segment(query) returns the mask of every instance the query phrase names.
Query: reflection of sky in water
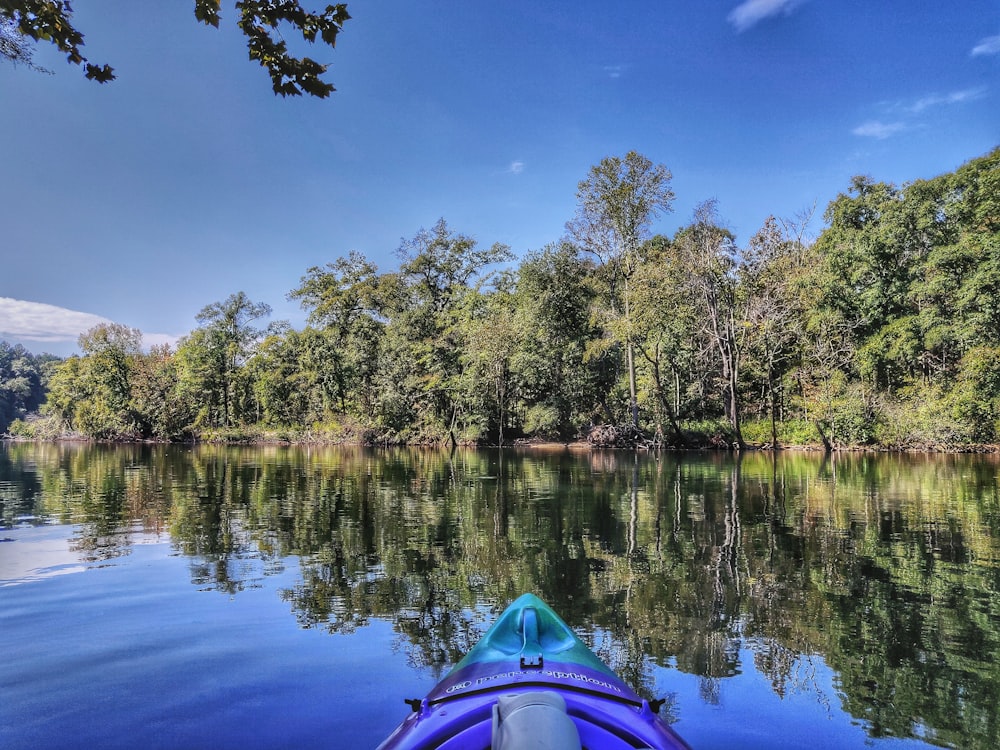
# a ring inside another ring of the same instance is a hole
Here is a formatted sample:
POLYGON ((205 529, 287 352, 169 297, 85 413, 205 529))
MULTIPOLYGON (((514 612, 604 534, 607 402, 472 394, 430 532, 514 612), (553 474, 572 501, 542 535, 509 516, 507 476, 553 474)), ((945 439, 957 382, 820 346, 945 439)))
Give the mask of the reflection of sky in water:
MULTIPOLYGON (((0 530, 0 588, 22 584, 68 574, 84 572, 90 568, 75 545, 77 527, 68 525, 23 525, 0 530)), ((134 545, 168 543, 168 537, 136 533, 129 536, 129 544, 134 545)))
POLYGON ((13 586, 56 576, 85 571, 88 566, 81 564, 80 555, 70 548, 74 528, 66 526, 23 526, 0 531, 0 587, 13 586))
MULTIPOLYGON (((396 634, 390 624, 373 618, 350 637, 331 637, 319 629, 300 629, 278 592, 298 581, 299 566, 292 564, 257 587, 243 588, 238 595, 194 584, 191 558, 176 554, 168 545, 145 544, 110 564, 85 565, 86 575, 27 580, 0 593, 0 628, 6 648, 0 685, 0 746, 3 750, 157 748, 233 750, 332 747, 349 749, 373 747, 408 710, 401 700, 427 691, 430 681, 409 667, 405 652, 394 650, 396 634)), ((62 554, 72 542, 73 527, 62 527, 62 554)), ((42 565, 51 565, 55 558, 40 556, 42 565)))

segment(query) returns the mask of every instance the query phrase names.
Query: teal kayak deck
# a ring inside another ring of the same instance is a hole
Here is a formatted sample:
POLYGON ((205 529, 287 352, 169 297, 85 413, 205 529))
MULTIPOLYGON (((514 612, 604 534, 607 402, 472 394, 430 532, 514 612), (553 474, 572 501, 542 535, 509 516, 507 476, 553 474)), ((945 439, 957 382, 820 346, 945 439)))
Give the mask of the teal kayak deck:
POLYGON ((624 748, 683 749, 688 745, 657 715, 659 704, 643 700, 586 646, 563 620, 537 596, 526 593, 510 604, 480 641, 424 699, 407 701, 413 710, 378 750, 429 750, 433 748, 457 748, 490 750, 492 741, 494 708, 501 698, 536 691, 554 692, 564 699, 567 714, 578 730, 583 750, 624 748))

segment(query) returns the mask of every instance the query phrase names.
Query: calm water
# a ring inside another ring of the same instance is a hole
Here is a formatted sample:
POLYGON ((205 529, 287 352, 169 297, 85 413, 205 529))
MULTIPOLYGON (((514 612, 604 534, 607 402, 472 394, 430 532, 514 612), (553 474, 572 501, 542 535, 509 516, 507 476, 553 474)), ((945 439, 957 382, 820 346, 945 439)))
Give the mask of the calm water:
POLYGON ((527 590, 547 600, 613 668, 647 696, 666 696, 675 727, 696 748, 999 747, 1000 739, 1000 469, 995 457, 748 455, 738 462, 726 456, 461 451, 454 453, 349 449, 0 445, 0 748, 373 748, 406 715, 403 699, 421 696, 478 638, 508 601, 527 590))

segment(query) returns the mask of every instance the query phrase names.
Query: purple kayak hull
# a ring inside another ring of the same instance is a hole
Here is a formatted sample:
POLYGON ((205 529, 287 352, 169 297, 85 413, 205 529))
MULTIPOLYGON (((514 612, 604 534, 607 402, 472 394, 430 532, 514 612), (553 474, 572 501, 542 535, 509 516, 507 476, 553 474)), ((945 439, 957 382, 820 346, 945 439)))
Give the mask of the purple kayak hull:
POLYGON ((584 749, 649 748, 656 750, 682 750, 689 747, 649 705, 602 663, 541 600, 529 594, 516 599, 478 645, 421 702, 412 701, 413 711, 380 746, 378 750, 474 750, 491 748, 494 706, 499 697, 533 691, 556 691, 566 702, 566 712, 576 726, 584 749))

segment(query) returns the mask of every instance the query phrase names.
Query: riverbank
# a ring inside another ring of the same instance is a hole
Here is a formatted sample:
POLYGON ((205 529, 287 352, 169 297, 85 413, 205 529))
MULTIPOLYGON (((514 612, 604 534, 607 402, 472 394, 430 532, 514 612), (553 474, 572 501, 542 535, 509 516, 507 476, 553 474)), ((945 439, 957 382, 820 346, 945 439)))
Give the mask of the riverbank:
MULTIPOLYGON (((54 435, 38 436, 1 434, 0 441, 15 442, 180 445, 341 446, 436 448, 451 448, 448 440, 430 440, 408 441, 387 439, 375 441, 368 436, 283 430, 215 430, 173 441, 126 437, 98 439, 70 432, 54 435)), ((633 444, 604 444, 584 439, 565 441, 519 438, 503 443, 461 440, 456 442, 456 448, 499 448, 537 452, 639 451, 643 452, 676 451, 738 452, 737 444, 711 437, 678 444, 671 444, 647 440, 633 444)), ((818 453, 826 452, 859 453, 1000 454, 1000 444, 974 444, 914 443, 902 445, 852 444, 834 445, 827 449, 820 441, 814 443, 772 444, 761 442, 747 442, 742 450, 756 452, 776 451, 818 453)))
MULTIPOLYGON (((499 441, 478 434, 413 428, 401 431, 385 430, 347 418, 304 426, 272 426, 252 425, 224 428, 218 427, 184 430, 172 439, 154 438, 126 430, 96 436, 68 429, 51 415, 34 414, 23 420, 15 421, 0 439, 19 441, 178 444, 363 446, 458 447, 499 448, 499 441)), ((946 429, 909 431, 898 429, 875 430, 869 443, 838 439, 832 429, 809 420, 797 419, 776 423, 777 443, 773 442, 772 426, 768 420, 748 420, 742 425, 743 451, 787 450, 819 452, 999 453, 1000 445, 941 439, 958 435, 946 429)), ((514 436, 503 440, 503 447, 545 451, 628 450, 632 451, 697 450, 728 452, 739 450, 740 443, 728 422, 723 420, 701 420, 681 423, 678 430, 641 430, 629 425, 591 424, 570 440, 561 440, 546 436, 514 436)))

